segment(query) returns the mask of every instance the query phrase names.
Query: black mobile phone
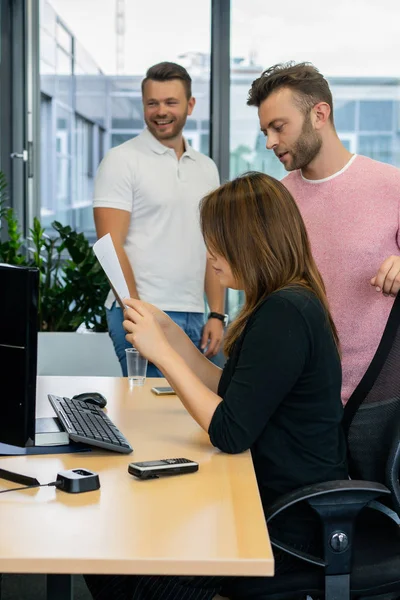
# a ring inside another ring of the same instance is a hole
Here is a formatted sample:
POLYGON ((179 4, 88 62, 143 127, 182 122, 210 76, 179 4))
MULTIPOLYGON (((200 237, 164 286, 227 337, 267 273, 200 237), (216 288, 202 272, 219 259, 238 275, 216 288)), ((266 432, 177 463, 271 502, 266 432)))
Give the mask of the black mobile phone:
POLYGON ((156 478, 163 476, 196 472, 199 468, 199 464, 194 461, 184 458, 170 458, 172 459, 167 459, 130 463, 128 467, 128 472, 138 478, 143 479, 156 478))
POLYGON ((151 390, 154 394, 159 395, 175 395, 176 392, 174 391, 172 387, 167 386, 161 387, 157 386, 152 388, 151 389, 151 390))

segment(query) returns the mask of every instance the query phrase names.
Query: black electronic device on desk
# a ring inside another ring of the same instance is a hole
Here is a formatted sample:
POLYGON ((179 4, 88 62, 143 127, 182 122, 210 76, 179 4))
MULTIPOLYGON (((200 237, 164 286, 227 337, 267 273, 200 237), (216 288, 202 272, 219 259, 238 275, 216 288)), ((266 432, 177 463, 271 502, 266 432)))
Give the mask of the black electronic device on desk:
POLYGON ((75 398, 64 398, 49 394, 48 398, 59 419, 69 436, 71 440, 108 450, 128 454, 134 450, 120 431, 98 405, 93 403, 75 398))
POLYGON ((194 461, 184 458, 169 458, 171 459, 166 459, 132 463, 129 464, 128 468, 128 472, 138 478, 143 479, 157 478, 163 476, 173 475, 196 472, 199 468, 199 464, 194 461))

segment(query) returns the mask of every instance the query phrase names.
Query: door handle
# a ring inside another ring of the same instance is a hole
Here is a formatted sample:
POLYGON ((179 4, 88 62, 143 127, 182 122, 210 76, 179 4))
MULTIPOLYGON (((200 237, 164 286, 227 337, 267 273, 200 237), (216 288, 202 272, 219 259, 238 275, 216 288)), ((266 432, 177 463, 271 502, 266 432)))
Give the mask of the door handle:
POLYGON ((27 150, 23 150, 23 152, 21 153, 14 152, 10 154, 10 157, 13 159, 21 159, 25 162, 27 162, 28 158, 28 152, 27 150))

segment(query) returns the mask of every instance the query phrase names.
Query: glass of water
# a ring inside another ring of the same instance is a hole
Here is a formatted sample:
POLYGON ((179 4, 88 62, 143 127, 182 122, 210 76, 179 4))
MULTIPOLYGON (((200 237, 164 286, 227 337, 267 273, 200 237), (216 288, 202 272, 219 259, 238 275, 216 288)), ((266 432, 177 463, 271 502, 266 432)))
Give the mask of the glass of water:
POLYGON ((135 347, 125 349, 126 354, 127 366, 127 370, 128 378, 130 386, 140 386, 144 384, 146 377, 147 366, 148 362, 147 359, 142 356, 135 347))

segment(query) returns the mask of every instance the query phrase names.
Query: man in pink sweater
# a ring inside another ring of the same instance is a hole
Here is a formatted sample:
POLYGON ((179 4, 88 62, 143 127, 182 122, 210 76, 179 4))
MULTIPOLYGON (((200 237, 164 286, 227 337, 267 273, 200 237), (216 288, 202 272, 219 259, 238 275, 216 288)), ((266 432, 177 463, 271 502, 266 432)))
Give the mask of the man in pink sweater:
POLYGON ((307 227, 314 257, 324 280, 330 305, 341 341, 343 374, 342 401, 346 402, 365 372, 378 346, 395 297, 400 288, 400 171, 396 168, 359 155, 352 155, 341 143, 334 126, 332 95, 326 80, 313 65, 306 63, 288 63, 271 67, 252 83, 247 104, 258 107, 260 126, 266 137, 266 148, 272 150, 290 174, 282 180, 297 202, 307 227))

